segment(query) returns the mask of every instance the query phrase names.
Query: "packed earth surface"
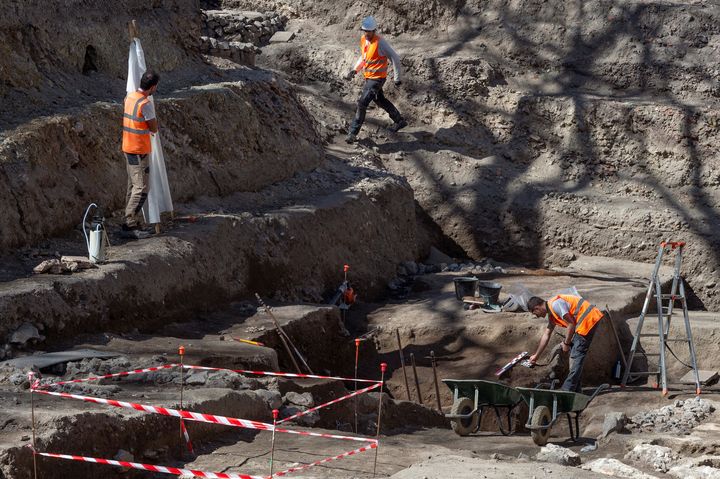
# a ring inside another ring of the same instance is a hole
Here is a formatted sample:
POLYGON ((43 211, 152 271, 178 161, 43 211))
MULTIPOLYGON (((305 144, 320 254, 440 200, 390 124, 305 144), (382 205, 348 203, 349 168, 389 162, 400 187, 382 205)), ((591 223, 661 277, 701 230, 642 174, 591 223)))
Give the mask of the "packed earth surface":
POLYGON ((720 478, 720 357, 720 293, 720 3, 712 1, 410 0, 165 0, 10 2, 0 25, 0 479, 249 477, 447 479, 482 478, 720 478), (562 293, 578 294, 606 313, 597 327, 586 361, 576 424, 560 410, 544 441, 540 441, 528 400, 517 400, 511 409, 486 406, 472 420, 445 417, 473 410, 473 393, 454 395, 453 380, 493 381, 496 390, 555 389, 569 371, 558 333, 533 368, 518 364, 499 376, 496 372, 523 351, 533 354, 547 322, 530 314, 524 303, 530 294, 547 299, 562 293), (148 239, 130 240, 121 233, 128 180, 120 143, 128 64, 129 26, 134 19, 148 66, 162 78, 154 98, 174 209, 148 228, 148 239), (372 105, 355 143, 345 143, 364 80, 345 77, 359 56, 360 24, 367 15, 376 17, 379 33, 400 55, 400 85, 389 79, 383 89, 409 124, 397 132, 383 110, 372 105), (660 348, 657 309, 649 283, 656 265, 661 296, 671 291, 677 251, 702 390, 696 390, 680 299, 668 330, 668 348, 660 348), (109 245, 104 263, 89 263, 83 215, 90 202, 99 205, 109 245), (668 379, 666 395, 652 373, 665 350, 668 379), (621 384, 634 341, 639 340, 628 383, 621 384), (664 248, 664 260, 655 262, 664 241, 683 241, 683 248, 664 248), (479 305, 483 286, 496 292, 479 305))

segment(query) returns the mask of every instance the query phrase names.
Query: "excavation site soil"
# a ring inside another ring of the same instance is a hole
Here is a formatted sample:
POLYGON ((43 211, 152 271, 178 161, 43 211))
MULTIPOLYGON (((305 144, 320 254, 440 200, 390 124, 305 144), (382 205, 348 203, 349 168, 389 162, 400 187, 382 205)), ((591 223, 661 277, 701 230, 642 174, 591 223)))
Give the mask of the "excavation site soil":
POLYGON ((719 290, 720 212, 720 4, 712 1, 408 0, 187 0, 123 1, 57 0, 50 2, 9 2, 0 27, 0 478, 340 478, 450 479, 526 477, 585 478, 720 478, 719 290), (130 115, 123 104, 138 45, 147 67, 161 76, 154 98, 171 206, 152 222, 153 191, 148 198, 144 229, 129 236, 126 223, 128 160, 120 146, 130 115), (372 94, 361 129, 353 122, 363 94, 387 56, 389 65, 382 91, 403 118, 390 118, 380 95, 372 94), (584 358, 580 390, 564 390, 579 356, 584 358), (360 26, 382 38, 374 54, 360 26), (532 359, 545 332, 548 346, 532 359), (570 308, 553 320, 558 303, 570 308), (547 325, 559 320, 576 331, 547 325))

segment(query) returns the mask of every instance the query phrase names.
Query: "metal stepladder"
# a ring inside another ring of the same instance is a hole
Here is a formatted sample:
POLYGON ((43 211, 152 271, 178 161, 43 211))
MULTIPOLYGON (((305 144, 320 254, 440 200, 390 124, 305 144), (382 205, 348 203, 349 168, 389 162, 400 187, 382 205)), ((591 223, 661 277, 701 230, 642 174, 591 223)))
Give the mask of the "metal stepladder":
POLYGON ((628 381, 633 381, 643 376, 657 375, 657 388, 660 384, 664 396, 668 394, 667 381, 666 355, 668 351, 679 360, 667 343, 672 342, 684 342, 688 344, 691 363, 695 378, 696 394, 699 395, 701 391, 695 352, 687 305, 687 298, 684 284, 680 274, 682 263, 682 254, 686 242, 662 242, 658 250, 658 254, 650 280, 647 292, 627 362, 627 366, 622 379, 621 387, 625 387, 628 381), (676 251, 676 254, 670 294, 662 294, 659 273, 664 254, 676 251), (675 302, 681 302, 686 334, 684 338, 668 338, 675 302), (659 357, 659 371, 632 371, 633 361, 637 353, 646 357, 655 356, 659 357), (643 324, 649 309, 651 297, 655 297, 658 320, 658 333, 642 333, 643 324), (658 353, 653 354, 638 350, 640 338, 658 337, 659 345, 658 353), (663 300, 667 300, 667 305, 663 307, 663 300))

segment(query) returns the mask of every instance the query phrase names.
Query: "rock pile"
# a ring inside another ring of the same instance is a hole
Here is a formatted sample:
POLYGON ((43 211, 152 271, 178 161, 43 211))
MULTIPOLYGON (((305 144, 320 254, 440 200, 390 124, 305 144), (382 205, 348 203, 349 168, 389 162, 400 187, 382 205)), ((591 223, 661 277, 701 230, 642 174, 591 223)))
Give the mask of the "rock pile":
POLYGON ((204 12, 205 26, 201 42, 201 52, 209 54, 229 58, 243 63, 254 64, 255 53, 261 53, 257 46, 267 44, 272 36, 277 32, 283 30, 287 22, 287 18, 275 12, 267 12, 263 13, 238 10, 208 10, 204 12))
POLYGON ((688 400, 678 400, 672 405, 665 406, 659 409, 644 412, 637 414, 630 419, 629 426, 633 430, 641 432, 659 432, 675 434, 689 434, 692 429, 698 425, 710 415, 715 409, 711 403, 698 397, 688 400))

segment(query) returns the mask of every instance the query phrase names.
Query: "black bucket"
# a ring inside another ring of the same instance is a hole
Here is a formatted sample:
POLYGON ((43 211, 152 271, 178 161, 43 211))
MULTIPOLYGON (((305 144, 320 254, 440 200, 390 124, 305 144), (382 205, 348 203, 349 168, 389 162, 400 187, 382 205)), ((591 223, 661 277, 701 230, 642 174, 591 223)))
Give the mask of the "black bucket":
POLYGON ((478 279, 474 277, 460 277, 454 279, 455 290, 456 296, 458 300, 462 300, 466 296, 475 296, 475 294, 478 282, 478 279))
POLYGON ((500 291, 502 287, 500 283, 485 281, 479 281, 478 286, 479 294, 480 298, 484 299, 486 303, 493 304, 498 304, 500 291))

